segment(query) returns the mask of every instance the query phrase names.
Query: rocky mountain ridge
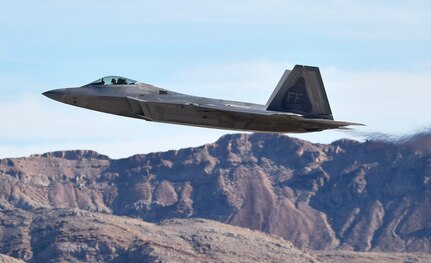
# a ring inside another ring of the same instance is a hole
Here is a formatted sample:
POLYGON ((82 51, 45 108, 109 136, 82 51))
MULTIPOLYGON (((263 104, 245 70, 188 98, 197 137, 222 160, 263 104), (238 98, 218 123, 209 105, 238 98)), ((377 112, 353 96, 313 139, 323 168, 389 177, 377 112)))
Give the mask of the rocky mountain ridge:
POLYGON ((15 258, 5 257, 4 262, 18 262, 17 257, 28 262, 202 262, 282 262, 286 260, 293 262, 320 262, 315 257, 294 247, 290 242, 276 236, 271 236, 261 232, 228 225, 209 220, 199 219, 174 219, 166 220, 158 224, 154 224, 131 218, 67 208, 59 209, 51 209, 39 208, 31 212, 23 211, 18 209, 10 210, 3 210, 0 216, 0 228, 3 238, 8 240, 8 246, 4 242, 0 242, 0 250, 15 258))
POLYGON ((366 251, 431 252, 429 224, 431 217, 430 201, 431 167, 431 136, 422 135, 400 143, 373 141, 360 142, 349 140, 340 140, 328 145, 311 143, 282 135, 256 134, 235 134, 224 136, 214 143, 199 147, 141 155, 115 160, 92 151, 62 151, 22 158, 9 158, 0 160, 0 210, 20 209, 31 212, 41 208, 77 208, 94 212, 134 217, 155 223, 172 218, 205 218, 261 231, 280 236, 303 248, 366 251))

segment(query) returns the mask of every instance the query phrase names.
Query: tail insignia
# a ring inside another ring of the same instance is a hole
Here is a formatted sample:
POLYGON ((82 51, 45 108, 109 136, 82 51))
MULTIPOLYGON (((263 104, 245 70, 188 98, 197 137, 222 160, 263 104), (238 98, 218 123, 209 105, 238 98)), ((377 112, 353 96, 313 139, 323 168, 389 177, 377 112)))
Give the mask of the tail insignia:
POLYGON ((312 109, 312 106, 309 100, 305 87, 305 82, 304 78, 300 77, 290 88, 284 96, 282 100, 282 108, 287 111, 291 111, 293 112, 300 111, 306 113, 310 113, 312 109))

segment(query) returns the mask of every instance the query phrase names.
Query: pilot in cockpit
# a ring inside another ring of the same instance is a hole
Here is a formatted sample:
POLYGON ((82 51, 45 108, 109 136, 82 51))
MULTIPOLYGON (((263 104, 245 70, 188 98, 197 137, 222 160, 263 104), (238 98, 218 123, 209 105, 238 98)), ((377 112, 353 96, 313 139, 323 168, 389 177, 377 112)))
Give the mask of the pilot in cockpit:
POLYGON ((117 84, 127 84, 127 83, 126 79, 122 78, 119 78, 117 82, 117 84))

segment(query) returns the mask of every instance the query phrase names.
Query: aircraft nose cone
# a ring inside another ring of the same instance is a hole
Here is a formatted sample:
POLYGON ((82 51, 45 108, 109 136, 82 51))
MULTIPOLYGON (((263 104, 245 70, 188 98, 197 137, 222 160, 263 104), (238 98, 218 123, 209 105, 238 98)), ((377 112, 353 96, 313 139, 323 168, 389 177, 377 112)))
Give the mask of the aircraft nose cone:
POLYGON ((60 102, 62 97, 65 93, 63 89, 58 89, 56 90, 52 90, 42 93, 45 96, 49 98, 60 102))

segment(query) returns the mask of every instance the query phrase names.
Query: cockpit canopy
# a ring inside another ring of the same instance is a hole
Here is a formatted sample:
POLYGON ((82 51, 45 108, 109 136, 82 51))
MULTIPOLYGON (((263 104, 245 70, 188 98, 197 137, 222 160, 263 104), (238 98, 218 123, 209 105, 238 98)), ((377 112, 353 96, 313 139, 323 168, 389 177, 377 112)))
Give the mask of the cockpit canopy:
POLYGON ((134 85, 137 81, 130 79, 118 76, 107 76, 102 78, 101 78, 86 85, 84 86, 91 85, 134 85))

